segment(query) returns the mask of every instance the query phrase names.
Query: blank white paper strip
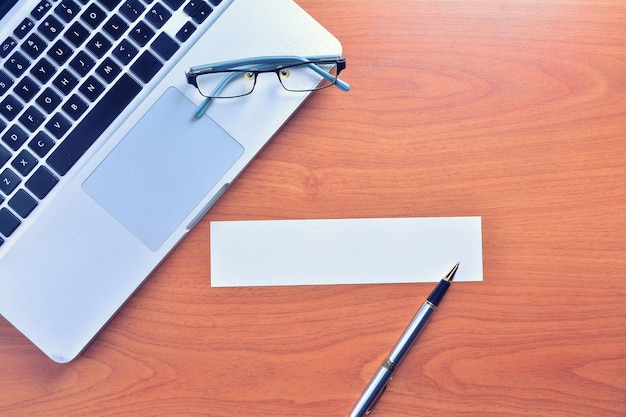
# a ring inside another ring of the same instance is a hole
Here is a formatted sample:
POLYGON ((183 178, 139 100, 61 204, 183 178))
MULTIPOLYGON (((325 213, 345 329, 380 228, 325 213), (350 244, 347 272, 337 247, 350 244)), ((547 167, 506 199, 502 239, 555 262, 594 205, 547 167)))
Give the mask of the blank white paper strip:
POLYGON ((461 264, 454 281, 483 281, 481 217, 439 217, 435 218, 392 218, 313 220, 211 221, 211 286, 217 287, 389 283, 436 282, 444 276, 457 261, 461 264))

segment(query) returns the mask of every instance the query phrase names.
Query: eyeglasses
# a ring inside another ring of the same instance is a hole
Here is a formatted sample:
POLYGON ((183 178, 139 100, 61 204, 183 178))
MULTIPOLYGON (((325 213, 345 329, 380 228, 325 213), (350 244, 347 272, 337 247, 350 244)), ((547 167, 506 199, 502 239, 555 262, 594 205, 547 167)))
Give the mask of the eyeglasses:
POLYGON ((319 90, 335 85, 343 91, 348 91, 351 87, 346 83, 338 79, 338 75, 346 66, 346 59, 327 56, 306 57, 290 56, 269 56, 244 59, 192 67, 186 74, 187 82, 197 88, 200 94, 207 98, 194 113, 194 117, 198 118, 202 116, 212 101, 217 98, 234 98, 248 95, 254 90, 259 74, 264 73, 274 73, 285 90, 295 92, 307 92, 319 90))

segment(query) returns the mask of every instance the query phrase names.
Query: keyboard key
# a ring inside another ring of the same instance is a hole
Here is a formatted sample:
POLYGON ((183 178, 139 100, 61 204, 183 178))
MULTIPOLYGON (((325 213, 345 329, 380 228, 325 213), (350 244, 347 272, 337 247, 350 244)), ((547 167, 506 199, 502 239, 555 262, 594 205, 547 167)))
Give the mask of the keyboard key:
POLYGON ((185 1, 186 0, 164 0, 164 3, 173 10, 178 10, 185 1))
POLYGON ((111 58, 106 58, 102 63, 96 70, 96 73, 102 77, 107 83, 112 83, 119 73, 120 73, 121 69, 111 58))
POLYGON ((12 78, 2 70, 0 68, 0 95, 4 95, 13 84, 14 82, 12 78))
POLYGON ((130 33, 130 37, 140 46, 145 46, 148 42, 155 34, 155 33, 147 24, 142 21, 140 21, 133 29, 130 33))
POLYGON ((185 6, 183 9, 184 12, 191 17, 197 10, 202 2, 202 0, 190 0, 185 6))
POLYGON ((37 165, 38 161, 31 153, 26 150, 22 150, 12 162, 11 164, 16 171, 23 176, 28 175, 32 170, 37 165))
POLYGON ((109 49, 111 48, 112 44, 103 34, 98 33, 88 42, 87 47, 97 58, 102 58, 109 49))
POLYGON ((119 11, 124 16, 130 21, 132 22, 136 21, 139 17, 145 10, 145 6, 138 0, 127 0, 121 7, 119 11))
POLYGON ((15 47, 18 43, 11 37, 6 38, 0 45, 0 58, 6 58, 9 54, 15 47))
POLYGON ((48 51, 48 55, 59 65, 64 64, 69 58, 72 55, 73 51, 64 41, 60 40, 55 43, 55 45, 48 51))
POLYGON ((95 64, 95 61, 90 55, 83 51, 81 51, 70 61, 70 65, 79 75, 84 76, 92 69, 95 64))
POLYGON ((79 22, 75 22, 68 30, 64 35, 66 39, 76 47, 80 46, 86 41, 90 34, 89 30, 79 22))
POLYGON ((21 182, 20 178, 10 169, 6 168, 0 175, 0 189, 6 196, 10 195, 21 182))
POLYGON ((19 121, 32 133, 38 129, 45 119, 45 117, 35 106, 31 106, 19 117, 19 121))
POLYGON ((70 93, 74 87, 79 83, 75 76, 71 74, 68 70, 64 70, 54 79, 53 83, 62 93, 66 95, 70 93))
POLYGON ((91 76, 80 86, 79 90, 89 101, 93 102, 101 95, 104 90, 104 87, 95 77, 91 76))
POLYGON ((19 219, 12 214, 8 209, 2 208, 0 211, 0 233, 6 237, 10 237, 11 235, 17 228, 21 223, 19 219))
POLYGON ((15 94, 19 96, 23 101, 27 102, 31 100, 38 92, 41 86, 31 78, 26 76, 18 83, 14 89, 15 94))
POLYGON ((16 125, 12 125, 7 132, 2 135, 2 141, 10 147, 14 151, 18 150, 21 146, 28 138, 28 134, 20 127, 16 125))
POLYGON ((48 195, 48 194, 54 187, 59 181, 57 177, 53 174, 44 166, 40 166, 25 183, 26 188, 34 194, 37 198, 42 199, 48 195))
POLYGON ((161 33, 155 40, 150 47, 164 60, 169 60, 179 48, 179 44, 170 37, 165 33, 161 33))
POLYGON ((103 27, 104 31, 116 40, 120 38, 125 32, 129 26, 120 16, 116 14, 111 17, 103 27))
POLYGON ((30 64, 30 62, 21 52, 17 51, 4 63, 5 68, 15 76, 18 77, 22 75, 30 64))
POLYGON ((91 4, 85 11, 81 16, 81 19, 89 26, 93 29, 97 28, 104 20, 107 15, 105 11, 95 4, 91 4))
POLYGON ((141 90, 142 86, 132 79, 129 75, 125 74, 116 82, 79 124, 46 160, 54 170, 61 175, 65 175, 70 169, 126 107, 141 90))
POLYGON ((220 4, 221 4, 222 0, 208 0, 210 1, 212 5, 217 6, 220 4))
POLYGON ((177 32, 175 36, 180 42, 184 42, 188 40, 191 35, 195 32, 196 28, 194 24, 190 22, 186 22, 181 29, 177 32))
POLYGON ((172 15, 170 11, 165 8, 161 3, 157 3, 151 9, 146 16, 146 18, 153 26, 157 28, 161 28, 169 19, 172 15))
POLYGON ((63 106, 63 110, 74 120, 78 120, 87 109, 89 105, 77 94, 73 94, 63 106))
POLYGON ((34 19, 39 20, 51 9, 51 4, 47 0, 43 0, 31 11, 31 15, 34 19))
POLYGON ((12 121, 23 108, 22 103, 16 98, 12 95, 8 95, 2 102, 0 105, 0 112, 7 120, 12 121))
POLYGON ((38 27, 39 32, 44 36, 50 41, 54 40, 62 31, 64 27, 63 23, 60 22, 57 18, 50 14, 38 27))
POLYGON ((32 33, 22 46, 22 48, 30 57, 34 59, 38 57, 46 48, 47 44, 37 33, 32 33))
POLYGON ((51 114, 62 101, 61 97, 50 87, 47 87, 42 93, 36 100, 36 102, 46 113, 51 114))
POLYGON ((0 166, 2 166, 8 162, 12 155, 11 152, 1 145, 0 146, 0 166))
POLYGON ((35 136, 28 144, 29 148, 38 156, 42 158, 51 150, 54 145, 54 140, 49 137, 44 131, 39 131, 35 136))
POLYGON ((98 0, 99 3, 108 10, 110 11, 114 10, 117 5, 122 1, 120 0, 98 0))
POLYGON ((212 8, 208 4, 201 1, 200 1, 198 6, 193 12, 190 16, 195 23, 200 24, 205 21, 208 16, 212 13, 212 8))
POLYGON ((145 83, 149 82, 154 76, 162 67, 163 65, 153 54, 146 50, 137 60, 131 67, 131 71, 139 78, 145 83))
POLYGON ((72 124, 69 120, 59 113, 56 113, 45 126, 50 133, 56 138, 59 139, 65 135, 70 128, 72 124))
POLYGON ((19 39, 23 39, 34 26, 34 24, 32 20, 28 18, 25 18, 16 28, 13 32, 14 35, 19 39))
POLYGON ((120 43, 113 51, 114 56, 117 58, 125 65, 129 64, 136 55, 137 55, 138 51, 131 43, 124 39, 120 43))
POLYGON ((35 65, 30 72, 34 77, 42 83, 47 83, 52 77, 56 71, 56 67, 45 57, 38 61, 35 65))
POLYGON ((80 5, 72 0, 63 0, 55 9, 55 14, 59 16, 62 20, 68 23, 73 20, 76 15, 80 12, 80 5))
POLYGON ((20 189, 9 201, 8 205, 17 213, 20 217, 25 218, 35 209, 38 204, 36 200, 32 197, 24 190, 20 189))

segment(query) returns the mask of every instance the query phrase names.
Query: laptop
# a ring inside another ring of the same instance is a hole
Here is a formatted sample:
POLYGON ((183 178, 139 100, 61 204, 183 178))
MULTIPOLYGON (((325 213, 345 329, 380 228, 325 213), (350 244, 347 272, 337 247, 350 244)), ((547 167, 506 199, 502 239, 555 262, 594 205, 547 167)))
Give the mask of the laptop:
POLYGON ((182 240, 311 93, 284 91, 274 74, 260 74, 254 92, 244 97, 215 100, 198 120, 191 116, 205 98, 185 80, 185 72, 192 66, 251 57, 285 55, 309 56, 342 55, 339 41, 291 0, 68 0, 4 1, 0 7, 0 165, 0 313, 51 359, 64 364, 77 357, 181 239, 182 240))

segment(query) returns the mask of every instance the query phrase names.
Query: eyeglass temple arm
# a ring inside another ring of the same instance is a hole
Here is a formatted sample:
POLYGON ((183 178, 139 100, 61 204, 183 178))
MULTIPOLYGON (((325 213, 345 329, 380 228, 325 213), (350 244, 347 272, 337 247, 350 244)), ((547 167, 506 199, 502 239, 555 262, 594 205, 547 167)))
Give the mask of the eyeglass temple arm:
MULTIPOLYGON (((206 111, 209 106, 213 101, 215 97, 206 97, 203 101, 197 108, 193 114, 194 119, 200 119, 206 111)), ((233 78, 241 74, 234 72, 227 75, 215 88, 212 92, 210 96, 215 96, 219 94, 226 86, 226 85, 230 83, 233 78)))
POLYGON ((329 81, 334 81, 334 85, 336 85, 340 90, 345 91, 349 91, 351 87, 347 83, 338 78, 338 77, 331 74, 324 70, 314 63, 311 63, 307 65, 314 71, 329 81))

